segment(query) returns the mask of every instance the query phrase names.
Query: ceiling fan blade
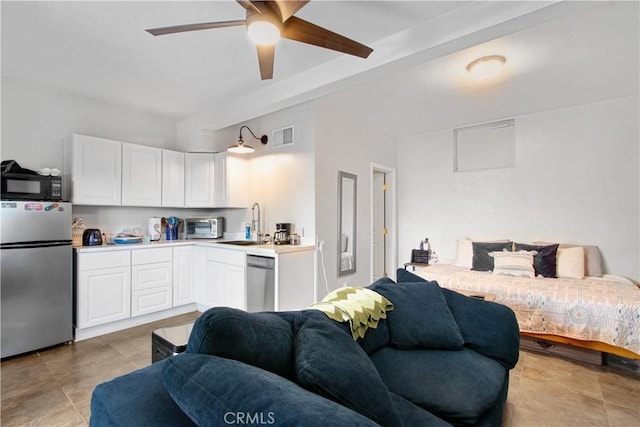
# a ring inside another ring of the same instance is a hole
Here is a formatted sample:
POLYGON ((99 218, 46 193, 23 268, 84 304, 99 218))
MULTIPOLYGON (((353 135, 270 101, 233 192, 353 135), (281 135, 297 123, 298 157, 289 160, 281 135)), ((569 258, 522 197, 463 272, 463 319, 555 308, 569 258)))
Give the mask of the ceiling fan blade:
POLYGON ((365 45, 296 17, 292 15, 284 24, 281 33, 281 37, 288 39, 321 47, 364 58, 367 58, 373 50, 365 45))
POLYGON ((263 11, 259 5, 262 5, 263 2, 258 1, 240 0, 236 0, 241 6, 247 10, 250 10, 258 13, 262 13, 263 11))
POLYGON ((279 14, 281 18, 282 22, 284 22, 292 16, 309 2, 309 0, 301 0, 297 1, 293 0, 274 0, 276 1, 266 3, 272 7, 272 9, 276 10, 279 14))
POLYGON ((261 79, 263 80, 272 79, 273 77, 274 62, 275 50, 275 45, 256 45, 258 56, 258 60, 260 69, 261 79))
POLYGON ((155 36, 177 33, 184 32, 204 30, 209 29, 239 26, 244 26, 246 22, 245 20, 235 20, 231 21, 224 21, 204 23, 188 24, 150 29, 144 30, 155 36))

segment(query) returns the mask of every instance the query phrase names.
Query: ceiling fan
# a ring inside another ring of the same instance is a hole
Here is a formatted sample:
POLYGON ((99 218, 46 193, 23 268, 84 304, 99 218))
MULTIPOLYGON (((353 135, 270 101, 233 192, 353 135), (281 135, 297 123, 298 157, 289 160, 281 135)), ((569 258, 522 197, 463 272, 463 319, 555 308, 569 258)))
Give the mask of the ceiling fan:
POLYGON ((263 1, 243 0, 235 0, 246 9, 246 20, 225 21, 189 24, 150 29, 145 30, 155 36, 184 32, 246 25, 249 36, 256 44, 260 72, 262 80, 273 78, 275 43, 279 37, 313 45, 364 58, 368 57, 373 50, 362 44, 314 24, 293 16, 298 11, 307 4, 309 0, 298 1, 286 0, 263 1))

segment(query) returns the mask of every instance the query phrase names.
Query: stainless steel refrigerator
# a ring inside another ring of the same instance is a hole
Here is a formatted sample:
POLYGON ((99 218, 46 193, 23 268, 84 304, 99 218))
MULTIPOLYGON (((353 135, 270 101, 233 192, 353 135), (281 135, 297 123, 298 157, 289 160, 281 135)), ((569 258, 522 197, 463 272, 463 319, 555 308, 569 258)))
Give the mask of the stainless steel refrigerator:
POLYGON ((1 358, 9 357, 73 340, 73 284, 72 237, 71 233, 72 215, 71 203, 34 201, 12 201, 2 200, 0 210, 1 233, 0 266, 1 358))

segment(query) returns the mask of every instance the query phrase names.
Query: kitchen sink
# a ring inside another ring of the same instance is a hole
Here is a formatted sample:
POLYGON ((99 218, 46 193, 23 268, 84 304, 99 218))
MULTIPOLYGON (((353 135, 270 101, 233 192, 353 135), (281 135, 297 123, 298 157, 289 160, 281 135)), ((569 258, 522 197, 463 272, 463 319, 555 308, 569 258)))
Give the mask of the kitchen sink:
POLYGON ((262 243, 254 241, 242 240, 238 240, 236 241, 226 241, 218 242, 216 243, 233 245, 246 246, 258 245, 262 244, 262 243))

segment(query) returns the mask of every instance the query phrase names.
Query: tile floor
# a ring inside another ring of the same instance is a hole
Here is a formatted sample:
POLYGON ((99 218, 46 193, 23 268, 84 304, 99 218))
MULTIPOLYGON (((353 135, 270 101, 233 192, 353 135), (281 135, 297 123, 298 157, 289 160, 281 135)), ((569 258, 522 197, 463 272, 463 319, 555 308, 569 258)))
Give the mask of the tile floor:
MULTIPOLYGON (((159 327, 186 322, 198 316, 196 312, 115 333, 3 361, 0 366, 1 388, 1 426, 86 426, 89 420, 91 391, 97 384, 151 363, 151 332, 159 327)), ((503 423, 504 427, 562 427, 569 426, 624 427, 640 425, 640 374, 628 370, 588 365, 521 350, 519 363, 511 373, 510 389, 503 423)))

